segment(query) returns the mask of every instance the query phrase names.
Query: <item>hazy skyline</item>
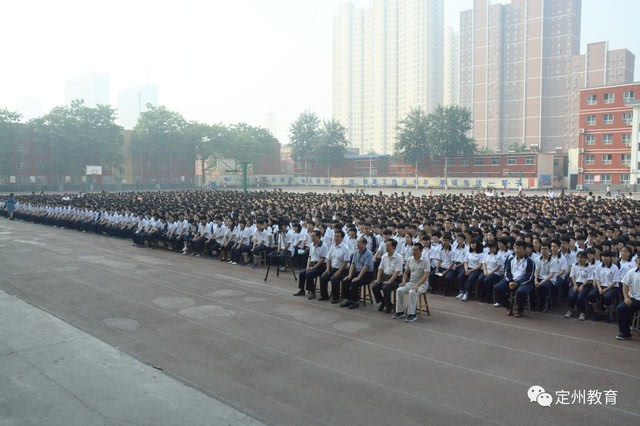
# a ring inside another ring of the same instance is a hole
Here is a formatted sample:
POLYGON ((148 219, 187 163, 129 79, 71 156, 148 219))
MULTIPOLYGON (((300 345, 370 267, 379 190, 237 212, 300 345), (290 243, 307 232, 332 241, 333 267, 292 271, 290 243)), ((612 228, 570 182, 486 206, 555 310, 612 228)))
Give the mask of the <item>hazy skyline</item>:
MULTIPOLYGON (((92 72, 109 73, 112 105, 120 90, 147 82, 157 84, 160 91, 160 103, 183 114, 187 120, 232 123, 242 121, 266 127, 268 113, 276 113, 277 137, 286 144, 289 124, 305 109, 313 110, 322 118, 331 118, 332 18, 343 1, 333 0, 321 2, 284 0, 265 2, 250 0, 234 2, 213 1, 157 2, 146 1, 126 2, 61 1, 55 2, 27 1, 3 4, 0 16, 0 36, 7 40, 0 83, 0 106, 19 111, 24 98, 39 98, 43 114, 62 102, 65 82, 77 76, 92 72)), ((608 41, 611 49, 626 48, 636 55, 640 54, 640 38, 633 37, 634 19, 640 9, 640 4, 631 0, 616 0, 609 2, 582 0, 581 53, 589 42, 608 41)), ((459 11, 472 8, 474 0, 445 0, 445 25, 459 29, 459 11)), ((372 0, 355 0, 353 5, 360 7, 370 4, 372 0)))

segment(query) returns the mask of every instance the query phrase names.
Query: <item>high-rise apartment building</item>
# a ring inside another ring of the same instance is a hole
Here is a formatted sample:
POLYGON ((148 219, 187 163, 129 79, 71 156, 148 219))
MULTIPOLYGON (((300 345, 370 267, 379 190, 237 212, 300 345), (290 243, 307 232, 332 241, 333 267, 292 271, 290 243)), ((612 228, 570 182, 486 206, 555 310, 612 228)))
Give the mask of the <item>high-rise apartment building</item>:
POLYGON ((64 88, 64 101, 66 105, 70 104, 72 100, 83 99, 85 106, 94 107, 99 104, 104 105, 110 105, 110 83, 108 74, 98 73, 89 73, 84 75, 78 76, 66 82, 64 88))
POLYGON ((371 5, 359 10, 348 3, 341 7, 333 22, 333 116, 347 128, 350 144, 362 153, 393 153, 397 122, 414 107, 420 107, 428 113, 443 100, 443 31, 444 15, 443 0, 374 0, 371 5))
POLYGON ((146 105, 149 103, 155 106, 158 106, 158 86, 153 84, 146 83, 141 85, 125 89, 118 93, 118 116, 120 125, 129 130, 134 128, 141 113, 147 110, 146 105))
POLYGON ((461 12, 460 25, 460 103, 472 109, 474 124, 473 135, 479 148, 507 151, 513 145, 537 146, 544 151, 551 151, 556 147, 569 145, 571 138, 571 99, 570 72, 572 57, 579 53, 580 39, 581 0, 513 0, 507 4, 493 3, 489 0, 475 0, 473 9, 461 12))
POLYGON ((459 33, 454 31, 451 27, 446 27, 444 31, 444 55, 443 84, 443 105, 457 105, 459 98, 458 94, 459 90, 459 33))
POLYGON ((575 148, 581 133, 579 119, 580 107, 580 89, 633 83, 635 56, 627 49, 608 50, 608 42, 604 42, 591 43, 587 45, 587 53, 573 56, 570 70, 571 100, 570 104, 571 114, 570 120, 571 132, 568 148, 575 148))

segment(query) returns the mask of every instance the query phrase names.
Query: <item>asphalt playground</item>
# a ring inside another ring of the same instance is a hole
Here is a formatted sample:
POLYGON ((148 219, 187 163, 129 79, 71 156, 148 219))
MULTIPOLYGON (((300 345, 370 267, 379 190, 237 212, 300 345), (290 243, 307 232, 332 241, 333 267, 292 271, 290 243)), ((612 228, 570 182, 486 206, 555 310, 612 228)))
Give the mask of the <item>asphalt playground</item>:
MULTIPOLYGON (((1 412, 27 413, 19 405, 27 404, 69 424, 94 424, 77 418, 78 412, 69 406, 47 405, 47 398, 34 399, 39 387, 26 375, 20 388, 24 398, 12 398, 16 390, 9 362, 19 351, 10 347, 34 339, 33 330, 25 329, 21 311, 8 311, 5 303, 21 303, 69 327, 70 354, 86 361, 75 364, 77 390, 68 389, 83 406, 91 409, 95 400, 119 400, 136 386, 129 377, 110 376, 112 380, 87 380, 105 358, 126 357, 148 368, 138 368, 136 382, 161 379, 164 391, 178 385, 176 395, 189 394, 190 410, 214 406, 233 411, 234 422, 200 416, 201 424, 259 423, 279 425, 350 424, 640 424, 640 336, 625 342, 616 341, 617 325, 563 318, 563 305, 548 313, 526 313, 524 318, 507 317, 504 310, 473 301, 465 303, 451 297, 429 296, 431 315, 411 324, 393 319, 370 305, 354 310, 292 296, 297 287, 290 274, 272 275, 264 282, 264 271, 158 250, 135 248, 129 241, 0 218, 0 289, 8 294, 0 298, 0 383, 14 383, 0 388, 0 424, 26 424, 29 419, 15 415, 8 422, 1 412), (554 399, 548 408, 531 401, 527 395, 531 386, 542 386, 554 399), (579 392, 601 391, 600 403, 580 399, 579 392), (76 331, 99 342, 89 348, 77 343, 76 331), (605 391, 615 391, 616 399, 605 404, 605 391), (579 396, 557 403, 566 391, 579 396), (1 343, 11 337, 12 345, 1 343)), ((176 424, 175 416, 129 417, 129 421, 109 418, 108 411, 119 406, 101 404, 100 424, 176 424)), ((71 366, 52 361, 47 367, 47 376, 63 379, 71 366)), ((166 395, 158 401, 169 412, 178 412, 185 403, 166 395)), ((55 349, 49 348, 30 354, 32 365, 55 349)), ((137 397, 128 395, 129 409, 136 412, 137 397)), ((190 418, 184 417, 177 423, 192 424, 190 418)), ((158 386, 146 388, 154 396, 158 386)))

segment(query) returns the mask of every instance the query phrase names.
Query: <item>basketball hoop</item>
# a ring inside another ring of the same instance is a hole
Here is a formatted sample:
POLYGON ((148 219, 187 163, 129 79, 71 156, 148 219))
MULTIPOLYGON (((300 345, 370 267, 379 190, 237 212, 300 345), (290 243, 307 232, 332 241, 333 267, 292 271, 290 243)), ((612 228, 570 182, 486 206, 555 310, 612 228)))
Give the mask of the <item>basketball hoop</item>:
POLYGON ((95 170, 93 170, 92 173, 93 176, 97 176, 97 171, 95 170))

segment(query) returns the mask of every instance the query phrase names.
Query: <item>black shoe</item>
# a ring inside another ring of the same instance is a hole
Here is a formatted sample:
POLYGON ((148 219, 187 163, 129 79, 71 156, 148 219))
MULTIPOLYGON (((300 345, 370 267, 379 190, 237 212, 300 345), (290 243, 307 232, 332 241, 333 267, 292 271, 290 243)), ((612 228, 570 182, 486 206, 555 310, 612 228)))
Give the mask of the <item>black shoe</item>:
POLYGON ((349 307, 354 303, 350 301, 347 301, 345 302, 341 304, 340 303, 340 307, 349 307))
POLYGON ((331 301, 332 304, 336 304, 340 303, 340 300, 334 300, 336 299, 332 300, 331 301))
POLYGON ((351 305, 347 308, 350 309, 355 309, 359 307, 359 302, 351 302, 351 305))
POLYGON ((293 295, 295 296, 304 296, 306 294, 304 290, 299 290, 298 292, 293 295))
POLYGON ((388 305, 385 310, 386 313, 388 314, 392 312, 393 312, 394 306, 392 305, 388 305))
POLYGON ((310 294, 309 292, 308 299, 311 300, 312 300, 316 298, 316 297, 315 293, 311 292, 310 294))
POLYGON ((627 340, 632 338, 632 335, 629 333, 621 333, 616 336, 617 341, 618 340, 627 340))
POLYGON ((393 319, 400 319, 405 317, 405 313, 403 312, 399 312, 394 315, 393 314, 393 319))
POLYGON ((384 312, 385 307, 383 303, 381 303, 378 309, 378 311, 382 312, 383 310, 384 312))
POLYGON ((322 296, 318 299, 316 300, 321 301, 329 300, 329 297, 327 296, 322 296))

